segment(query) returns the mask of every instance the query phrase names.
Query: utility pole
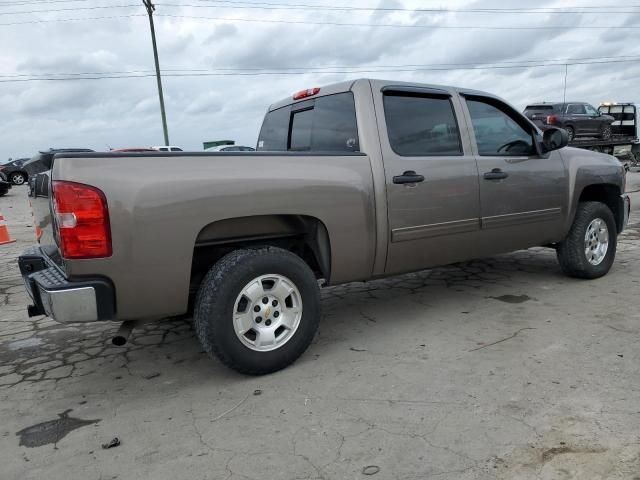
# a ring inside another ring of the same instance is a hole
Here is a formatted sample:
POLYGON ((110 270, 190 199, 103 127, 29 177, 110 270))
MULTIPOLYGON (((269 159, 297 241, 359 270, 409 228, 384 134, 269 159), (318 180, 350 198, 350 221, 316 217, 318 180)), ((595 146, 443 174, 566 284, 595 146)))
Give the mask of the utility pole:
POLYGON ((566 98, 567 84, 568 68, 568 64, 565 64, 564 80, 563 99, 563 103, 566 103, 566 98))
POLYGON ((164 102, 162 85, 157 48, 153 17, 153 13, 156 9, 151 0, 142 0, 142 2, 146 8, 149 19, 152 42, 156 73, 157 85, 159 97, 161 114, 163 127, 164 141, 167 147, 169 144, 169 139, 164 102))

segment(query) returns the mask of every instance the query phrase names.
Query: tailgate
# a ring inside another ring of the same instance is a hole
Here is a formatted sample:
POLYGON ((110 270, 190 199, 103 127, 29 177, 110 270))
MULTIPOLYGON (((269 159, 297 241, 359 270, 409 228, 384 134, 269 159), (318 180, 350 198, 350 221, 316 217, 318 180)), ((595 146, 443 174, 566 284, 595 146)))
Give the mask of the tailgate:
POLYGON ((44 253, 57 265, 62 266, 62 260, 55 237, 53 225, 53 220, 50 202, 50 185, 51 169, 35 173, 29 172, 30 176, 29 181, 29 191, 30 201, 33 211, 35 226, 37 240, 44 253))

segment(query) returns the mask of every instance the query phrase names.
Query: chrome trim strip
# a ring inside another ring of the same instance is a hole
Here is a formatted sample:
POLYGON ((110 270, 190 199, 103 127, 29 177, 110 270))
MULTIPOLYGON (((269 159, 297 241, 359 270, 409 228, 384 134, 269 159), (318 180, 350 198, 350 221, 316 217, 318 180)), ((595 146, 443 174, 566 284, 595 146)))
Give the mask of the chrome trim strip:
POLYGON ((481 225, 483 229, 498 228, 513 226, 529 223, 541 222, 557 220, 561 219, 561 215, 562 209, 559 207, 548 209, 508 214, 486 217, 482 217, 481 225))
POLYGON ((464 233, 474 231, 480 229, 480 223, 478 218, 431 224, 393 229, 391 233, 391 242, 400 242, 420 239, 423 238, 429 238, 446 235, 464 233))

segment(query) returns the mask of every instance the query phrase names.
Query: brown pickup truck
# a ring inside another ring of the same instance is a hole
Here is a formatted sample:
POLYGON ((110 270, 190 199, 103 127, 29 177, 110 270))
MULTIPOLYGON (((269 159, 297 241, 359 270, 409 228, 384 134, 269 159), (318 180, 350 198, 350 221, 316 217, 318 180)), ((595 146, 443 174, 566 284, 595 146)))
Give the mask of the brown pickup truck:
POLYGON ((535 246, 555 247, 562 270, 575 278, 597 278, 607 273, 614 261, 617 236, 625 226, 630 212, 623 167, 613 156, 565 147, 568 138, 565 131, 551 128, 543 133, 513 107, 491 94, 466 89, 364 79, 301 91, 269 107, 258 140, 258 152, 222 153, 65 153, 55 155, 47 171, 36 175, 33 198, 40 245, 25 252, 18 262, 34 304, 29 309, 31 316, 45 314, 61 322, 124 321, 123 325, 193 312, 196 333, 204 348, 230 367, 248 374, 267 374, 289 365, 305 351, 315 334, 320 317, 319 286, 372 279, 535 246))

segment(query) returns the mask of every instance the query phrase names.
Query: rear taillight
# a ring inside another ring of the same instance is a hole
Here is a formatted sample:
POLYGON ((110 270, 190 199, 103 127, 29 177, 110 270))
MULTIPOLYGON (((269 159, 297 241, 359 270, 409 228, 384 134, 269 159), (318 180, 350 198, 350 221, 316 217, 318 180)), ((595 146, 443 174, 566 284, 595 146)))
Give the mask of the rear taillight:
POLYGON ((298 100, 310 97, 317 95, 320 91, 320 88, 316 87, 314 88, 308 89, 297 92, 293 95, 293 100, 298 100))
POLYGON ((548 115, 546 119, 546 123, 549 125, 555 125, 558 121, 558 117, 555 115, 548 115))
POLYGON ((62 257, 70 259, 83 259, 107 257, 112 254, 112 250, 108 209, 106 199, 102 191, 92 186, 73 182, 61 181, 52 181, 53 197, 53 208, 62 257))

